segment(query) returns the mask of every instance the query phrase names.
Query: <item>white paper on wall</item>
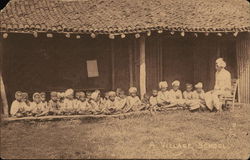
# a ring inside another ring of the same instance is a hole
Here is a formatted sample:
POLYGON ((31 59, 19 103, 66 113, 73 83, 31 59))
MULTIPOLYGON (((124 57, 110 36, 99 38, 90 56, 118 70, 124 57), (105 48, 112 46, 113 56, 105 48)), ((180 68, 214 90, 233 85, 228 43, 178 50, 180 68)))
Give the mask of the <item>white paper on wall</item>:
POLYGON ((87 60, 87 67, 88 77, 98 77, 99 75, 97 63, 97 60, 87 60))

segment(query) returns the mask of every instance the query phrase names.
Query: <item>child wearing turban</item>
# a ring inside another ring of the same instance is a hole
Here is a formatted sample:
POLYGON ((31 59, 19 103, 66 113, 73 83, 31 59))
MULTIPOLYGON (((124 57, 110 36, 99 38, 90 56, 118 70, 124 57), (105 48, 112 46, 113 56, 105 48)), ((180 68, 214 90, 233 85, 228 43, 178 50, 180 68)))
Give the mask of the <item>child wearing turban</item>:
POLYGON ((79 98, 76 104, 77 108, 76 106, 77 110, 77 113, 80 114, 87 114, 87 101, 85 95, 85 93, 83 92, 79 92, 78 95, 79 97, 77 98, 79 98))
POLYGON ((163 81, 159 82, 159 87, 160 91, 158 93, 157 98, 157 102, 161 109, 163 109, 170 106, 171 101, 169 91, 166 89, 168 89, 168 85, 166 81, 163 81))
POLYGON ((93 114, 101 114, 102 112, 103 107, 101 101, 100 91, 99 90, 95 90, 97 91, 92 92, 91 97, 89 101, 90 107, 88 107, 89 112, 91 112, 93 114))
POLYGON ((193 93, 193 98, 198 105, 194 105, 190 107, 190 110, 193 111, 198 109, 202 110, 206 109, 205 98, 205 94, 203 88, 203 84, 200 82, 196 84, 195 87, 196 88, 194 92, 193 93))
POLYGON ((124 108, 124 112, 137 111, 141 110, 143 108, 142 103, 140 99, 137 95, 137 89, 136 87, 133 87, 129 88, 129 96, 127 98, 127 102, 126 102, 127 104, 125 110, 124 108))
POLYGON ((117 108, 118 110, 117 105, 116 92, 112 91, 109 91, 108 94, 108 98, 105 104, 105 114, 113 114, 118 111, 117 108))
POLYGON ((181 90, 179 90, 180 85, 180 81, 176 80, 174 82, 173 80, 172 87, 172 88, 169 92, 170 102, 174 105, 184 107, 184 101, 183 99, 181 90))
POLYGON ((37 92, 33 94, 33 102, 31 104, 31 112, 33 116, 41 116, 45 109, 44 106, 41 101, 41 97, 40 93, 37 92))
POLYGON ((74 90, 72 89, 67 89, 65 92, 64 108, 63 110, 64 114, 66 114, 70 115, 75 114, 76 111, 74 97, 74 90))

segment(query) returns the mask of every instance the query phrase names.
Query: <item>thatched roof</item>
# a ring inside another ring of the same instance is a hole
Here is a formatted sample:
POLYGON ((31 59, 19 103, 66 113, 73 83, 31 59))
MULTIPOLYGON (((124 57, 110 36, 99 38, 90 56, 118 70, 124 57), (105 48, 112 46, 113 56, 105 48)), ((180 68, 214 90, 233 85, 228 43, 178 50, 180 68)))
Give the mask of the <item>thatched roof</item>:
POLYGON ((114 33, 114 34, 142 32, 152 30, 184 31, 187 32, 239 32, 250 31, 250 4, 245 0, 11 0, 9 4, 0 12, 0 32, 22 31, 53 32, 93 33, 104 34, 114 33))

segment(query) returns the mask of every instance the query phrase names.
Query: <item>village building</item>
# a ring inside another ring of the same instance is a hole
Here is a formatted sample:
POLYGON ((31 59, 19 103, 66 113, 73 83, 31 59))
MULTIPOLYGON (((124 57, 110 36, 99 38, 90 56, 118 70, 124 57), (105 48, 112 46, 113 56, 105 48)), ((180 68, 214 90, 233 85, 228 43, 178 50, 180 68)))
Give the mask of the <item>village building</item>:
POLYGON ((192 83, 202 82, 206 91, 213 89, 214 84, 215 60, 221 56, 227 63, 227 68, 231 73, 233 79, 239 79, 238 96, 238 101, 242 103, 250 103, 250 15, 250 6, 246 0, 125 0, 11 0, 0 14, 0 32, 1 74, 2 80, 1 93, 5 93, 9 105, 13 99, 16 90, 26 91, 31 94, 37 91, 62 91, 70 87, 76 90, 90 90, 99 89, 104 91, 113 90, 118 87, 126 90, 131 86, 137 87, 141 95, 154 89, 158 89, 158 82, 165 79, 170 85, 173 80, 180 80, 182 90, 187 82, 192 83))

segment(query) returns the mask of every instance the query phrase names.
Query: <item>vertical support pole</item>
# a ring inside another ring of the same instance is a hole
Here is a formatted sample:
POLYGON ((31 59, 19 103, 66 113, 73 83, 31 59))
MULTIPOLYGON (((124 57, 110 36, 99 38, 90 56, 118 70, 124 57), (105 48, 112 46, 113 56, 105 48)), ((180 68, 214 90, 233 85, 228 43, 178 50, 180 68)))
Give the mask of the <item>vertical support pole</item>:
POLYGON ((0 40, 0 89, 1 99, 3 107, 3 113, 7 118, 9 114, 8 109, 9 109, 8 106, 7 98, 4 84, 2 74, 3 76, 3 40, 0 40))
POLYGON ((217 55, 216 59, 220 57, 221 57, 221 41, 219 39, 217 42, 217 50, 216 55, 217 55))
POLYGON ((133 77, 134 79, 133 74, 133 48, 132 50, 133 45, 132 41, 127 42, 130 44, 128 44, 129 46, 128 45, 129 49, 128 47, 129 51, 128 49, 129 55, 129 68, 130 82, 129 81, 130 87, 133 87, 134 83, 133 80, 134 82, 133 77))
POLYGON ((159 79, 158 80, 159 82, 163 80, 163 62, 162 57, 163 59, 162 54, 162 36, 160 36, 158 40, 158 44, 159 50, 158 54, 159 56, 158 55, 159 59, 158 58, 159 66, 159 78, 158 76, 159 79))
POLYGON ((142 36, 139 41, 140 49, 140 89, 141 99, 146 92, 146 71, 145 56, 145 38, 146 37, 142 36))
POLYGON ((112 78, 111 82, 112 80, 112 90, 116 89, 115 88, 115 59, 114 46, 114 42, 115 41, 111 40, 111 66, 112 78))

